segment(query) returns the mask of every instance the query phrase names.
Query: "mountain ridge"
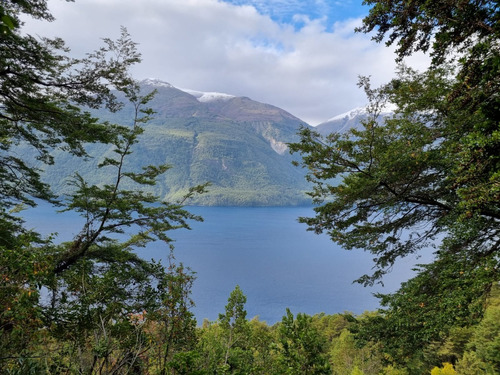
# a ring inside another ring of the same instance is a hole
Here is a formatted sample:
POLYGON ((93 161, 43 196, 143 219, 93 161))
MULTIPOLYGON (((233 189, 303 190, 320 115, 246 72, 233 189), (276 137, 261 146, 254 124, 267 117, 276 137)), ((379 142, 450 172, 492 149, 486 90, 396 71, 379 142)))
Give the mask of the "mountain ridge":
MULTIPOLYGON (((288 151, 288 143, 300 141, 298 134, 301 127, 309 127, 325 134, 331 131, 331 123, 341 124, 342 132, 351 126, 358 126, 364 110, 350 111, 351 115, 337 116, 314 128, 281 108, 242 96, 177 88, 166 82, 155 79, 140 81, 141 90, 146 93, 156 90, 156 94, 148 104, 155 112, 151 120, 144 125, 144 129, 125 167, 134 171, 140 171, 141 166, 167 164, 172 167, 158 181, 157 186, 149 188, 150 192, 165 200, 174 201, 181 199, 190 187, 210 182, 209 192, 196 197, 186 204, 194 205, 243 206, 286 206, 311 204, 311 199, 306 193, 311 190, 311 185, 305 179, 306 170, 293 166, 292 161, 300 161, 300 155, 291 155, 288 151)), ((102 185, 113 181, 113 176, 109 170, 97 169, 98 164, 106 157, 114 154, 110 145, 88 145, 87 149, 92 158, 84 161, 58 149, 53 153, 55 164, 50 166, 37 165, 44 170, 41 178, 52 186, 56 194, 63 195, 72 193, 68 182, 77 170, 90 184, 102 185)), ((122 125, 132 125, 135 110, 131 104, 125 104, 121 111, 114 113, 96 110, 90 112, 101 120, 122 125)))
MULTIPOLYGON (((368 111, 367 107, 358 107, 351 110, 333 117, 324 122, 319 124, 315 127, 316 131, 325 136, 331 133, 345 133, 351 129, 361 129, 362 125, 362 121, 368 119, 368 111)), ((393 115, 395 107, 389 103, 381 112, 377 121, 381 123, 383 122, 385 118, 393 115)))
MULTIPOLYGON (((142 166, 152 164, 167 164, 172 166, 150 191, 163 199, 174 201, 181 198, 191 186, 210 182, 209 192, 193 199, 187 204, 202 205, 270 206, 277 205, 296 205, 309 204, 310 200, 306 194, 310 187, 304 177, 304 170, 293 166, 291 161, 300 159, 298 155, 290 155, 287 143, 298 141, 298 131, 301 126, 310 126, 301 120, 280 108, 244 97, 231 96, 227 94, 211 93, 208 100, 199 100, 205 93, 197 92, 197 97, 160 80, 140 82, 142 90, 146 93, 156 89, 157 93, 148 105, 155 111, 153 118, 146 124, 138 142, 132 149, 133 153, 125 166, 132 170, 139 170, 142 166)), ((86 161, 72 157, 63 151, 54 151, 55 165, 46 167, 42 178, 51 184, 58 195, 68 194, 72 191, 66 182, 76 170, 91 184, 103 184, 112 182, 111 172, 96 168, 104 157, 112 155, 112 148, 106 145, 89 145, 88 149, 91 159, 86 161)), ((122 110, 117 113, 101 111, 91 111, 93 115, 104 121, 124 125, 131 125, 134 111, 131 105, 125 104, 122 110)))

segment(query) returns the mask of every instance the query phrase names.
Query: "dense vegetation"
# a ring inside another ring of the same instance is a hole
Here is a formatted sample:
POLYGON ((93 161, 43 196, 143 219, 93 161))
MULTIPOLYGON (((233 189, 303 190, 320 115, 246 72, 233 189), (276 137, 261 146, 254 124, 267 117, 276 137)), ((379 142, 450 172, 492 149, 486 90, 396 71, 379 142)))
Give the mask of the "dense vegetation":
MULTIPOLYGON (((432 245, 436 250, 434 263, 419 266, 417 276, 402 285, 397 293, 380 296, 384 309, 382 315, 370 317, 357 329, 359 339, 380 342, 392 360, 416 373, 423 373, 421 365, 431 342, 445 344, 457 331, 462 333, 482 319, 492 287, 499 282, 500 218, 500 97, 500 10, 498 1, 406 1, 364 0, 372 7, 359 32, 375 32, 374 40, 398 45, 398 61, 417 51, 430 52, 433 59, 429 69, 420 73, 401 63, 395 79, 379 88, 371 88, 369 78, 361 77, 359 84, 368 95, 370 115, 360 128, 345 134, 334 133, 325 137, 309 129, 302 130, 302 140, 291 147, 303 156, 302 166, 308 169, 308 179, 315 185, 310 195, 317 204, 315 217, 301 219, 316 233, 325 233, 346 249, 360 248, 374 254, 374 274, 362 276, 358 281, 367 285, 379 281, 398 259, 432 245), (379 115, 389 102, 397 107, 394 117, 379 121, 379 115)), ((461 370, 465 373, 493 373, 483 366, 481 370, 461 370)))
MULTIPOLYGON (((125 29, 118 40, 104 39, 105 46, 83 59, 70 58, 62 40, 38 39, 21 33, 19 17, 23 13, 38 18, 51 20, 44 1, 6 1, 0 5, 3 32, 0 41, 0 110, 0 204, 0 373, 126 373, 136 368, 137 359, 147 344, 144 333, 134 322, 145 311, 158 322, 158 331, 174 337, 177 347, 185 345, 194 326, 189 319, 187 291, 192 279, 182 266, 172 263, 166 266, 139 258, 132 250, 155 240, 164 241, 166 254, 171 251, 169 231, 178 228, 188 228, 188 220, 201 220, 182 208, 181 202, 163 202, 147 190, 170 168, 165 165, 145 165, 139 170, 129 170, 125 163, 152 113, 146 106, 155 92, 141 95, 139 86, 129 77, 128 68, 141 60, 125 29), (70 182, 74 187, 72 194, 63 202, 56 201, 48 186, 41 181, 39 171, 17 155, 14 148, 22 144, 46 164, 53 163, 52 150, 58 149, 79 157, 87 157, 84 143, 107 144, 112 149, 95 167, 113 177, 99 186, 90 184, 76 170, 70 182), (58 244, 25 228, 16 213, 27 205, 35 206, 35 199, 44 199, 60 205, 61 209, 79 212, 86 220, 80 232, 70 242, 58 244), (78 108, 105 108, 113 113, 123 106, 115 94, 117 90, 133 107, 128 127, 100 121, 78 108), (124 188, 124 181, 128 182, 129 189, 124 188)), ((203 191, 204 184, 188 190, 183 199, 203 191)))
POLYGON ((500 291, 497 287, 489 300, 484 319, 478 324, 466 327, 454 326, 445 342, 433 341, 425 345, 424 355, 407 366, 395 364, 394 358, 383 342, 359 340, 356 333, 359 326, 382 314, 375 312, 354 316, 347 313, 334 315, 318 314, 311 316, 299 313, 295 316, 288 309, 280 322, 270 326, 256 317, 247 320, 245 307, 246 297, 238 286, 231 292, 224 310, 216 321, 205 321, 198 327, 190 312, 189 287, 193 280, 191 272, 178 267, 160 288, 166 292, 163 309, 131 313, 119 322, 102 320, 95 326, 73 332, 59 332, 57 336, 47 328, 37 333, 36 341, 31 343, 29 356, 2 357, 2 371, 13 374, 57 374, 61 373, 88 374, 255 374, 270 375, 293 374, 374 375, 443 374, 447 375, 462 374, 473 375, 498 373, 500 366, 499 341, 500 291))
POLYGON ((129 167, 153 113, 148 107, 156 92, 144 93, 128 73, 129 67, 141 60, 125 29, 118 40, 104 39, 104 47, 82 59, 70 58, 62 40, 38 39, 21 33, 21 14, 51 20, 45 1, 2 1, 0 13, 0 374, 305 374, 494 374, 500 372, 500 300, 498 287, 499 209, 499 43, 499 5, 497 1, 405 1, 365 0, 374 6, 360 31, 377 30, 377 41, 389 32, 389 43, 398 41, 400 58, 418 50, 431 50, 435 64, 422 74, 402 65, 397 78, 377 90, 370 87, 368 79, 359 81, 369 95, 371 115, 362 128, 346 135, 334 134, 324 138, 304 128, 301 141, 290 147, 302 154, 315 190, 310 194, 318 204, 316 217, 303 219, 313 230, 330 234, 333 240, 348 248, 361 247, 375 254, 376 274, 362 277, 360 282, 374 283, 401 257, 437 242, 435 262, 420 267, 417 276, 403 284, 397 293, 381 296, 382 310, 361 315, 295 315, 287 310, 281 322, 271 327, 257 319, 247 320, 243 290, 236 286, 218 320, 198 326, 190 310, 193 273, 175 260, 168 232, 189 226, 189 220, 202 220, 186 211, 181 204, 206 188, 203 184, 187 190, 178 201, 162 201, 152 187, 170 168, 162 163, 129 167), (75 172, 70 181, 74 189, 64 202, 57 201, 35 167, 17 156, 16 147, 27 147, 44 164, 54 163, 54 151, 87 158, 88 145, 106 151, 93 168, 109 177, 97 185, 75 172), (16 213, 27 205, 35 206, 37 199, 49 200, 86 218, 80 232, 70 241, 58 244, 27 229, 16 213), (163 241, 170 260, 164 265, 139 258, 133 249, 156 240, 163 241), (79 108, 102 109, 115 113, 127 103, 127 121, 101 121, 79 108), (381 123, 376 118, 387 100, 399 106, 395 116, 381 123), (330 184, 338 176, 341 184, 330 184))

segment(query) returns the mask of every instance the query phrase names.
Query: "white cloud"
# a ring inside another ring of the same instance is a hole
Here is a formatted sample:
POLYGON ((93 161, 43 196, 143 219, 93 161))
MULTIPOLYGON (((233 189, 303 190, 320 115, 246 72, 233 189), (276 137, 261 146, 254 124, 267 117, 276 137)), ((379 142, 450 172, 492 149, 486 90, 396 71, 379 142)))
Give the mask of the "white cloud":
POLYGON ((59 36, 66 40, 74 53, 80 55, 98 47, 101 37, 117 37, 121 25, 125 26, 139 46, 144 61, 133 70, 137 78, 155 77, 171 83, 175 86, 204 91, 216 91, 245 96, 281 107, 307 122, 315 124, 365 103, 364 94, 356 87, 357 75, 372 75, 375 82, 382 83, 390 78, 394 70, 394 56, 389 49, 371 42, 369 37, 352 32, 359 19, 352 19, 336 23, 330 31, 322 19, 310 19, 300 16, 304 26, 297 31, 292 25, 277 24, 268 16, 259 14, 254 7, 233 5, 215 0, 83 0, 73 3, 57 0, 50 0, 49 5, 57 20, 51 24, 28 21, 26 28, 27 32, 50 36, 59 36))

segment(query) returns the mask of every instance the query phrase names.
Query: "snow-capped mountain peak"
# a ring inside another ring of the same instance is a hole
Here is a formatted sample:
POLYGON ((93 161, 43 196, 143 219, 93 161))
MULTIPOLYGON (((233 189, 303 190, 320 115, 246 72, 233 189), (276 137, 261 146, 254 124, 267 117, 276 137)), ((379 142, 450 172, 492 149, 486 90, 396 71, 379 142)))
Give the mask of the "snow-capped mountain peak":
POLYGON ((148 78, 146 79, 141 81, 141 83, 152 86, 161 87, 174 88, 174 86, 167 82, 163 81, 159 79, 153 78, 148 78))
POLYGON ((154 78, 148 78, 140 82, 146 85, 157 87, 174 88, 180 90, 189 94, 193 96, 200 102, 225 101, 229 100, 236 97, 236 96, 224 93, 216 92, 205 92, 196 90, 179 88, 174 86, 167 82, 154 78))
POLYGON ((366 107, 358 107, 356 108, 351 110, 347 112, 340 114, 329 119, 325 122, 331 122, 340 120, 344 120, 348 121, 353 119, 357 117, 357 116, 364 115, 368 112, 367 111, 366 107))
MULTIPOLYGON (((349 111, 333 117, 324 122, 332 122, 342 120, 347 122, 352 120, 358 117, 367 115, 368 111, 367 107, 358 107, 349 111)), ((392 103, 386 103, 386 104, 379 114, 385 115, 393 113, 398 107, 392 103)))
POLYGON ((226 101, 236 97, 235 96, 230 94, 215 92, 204 92, 195 90, 187 89, 179 89, 197 98, 197 100, 201 102, 222 101, 226 101))

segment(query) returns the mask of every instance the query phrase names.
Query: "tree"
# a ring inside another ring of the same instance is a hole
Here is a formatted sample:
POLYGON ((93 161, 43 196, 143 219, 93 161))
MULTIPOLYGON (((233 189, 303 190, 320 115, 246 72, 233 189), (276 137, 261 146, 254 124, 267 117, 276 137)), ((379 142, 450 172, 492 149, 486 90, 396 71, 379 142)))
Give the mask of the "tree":
POLYGON ((196 331, 196 321, 190 309, 194 304, 190 297, 192 283, 195 278, 192 272, 181 264, 175 265, 172 253, 168 271, 160 280, 156 291, 160 294, 161 306, 147 315, 150 319, 149 334, 153 342, 153 353, 151 357, 160 374, 166 374, 169 367, 175 366, 177 373, 182 373, 180 369, 188 367, 192 371, 192 366, 195 362, 193 354, 197 342, 196 331))
POLYGON ((454 375, 457 373, 456 372, 452 364, 448 363, 443 363, 443 367, 441 368, 436 367, 431 370, 431 375, 454 375))
MULTIPOLYGON (((396 293, 378 296, 384 309, 378 315, 363 317, 352 327, 355 336, 364 340, 382 343, 383 352, 390 358, 392 363, 407 367, 416 373, 422 373, 442 362, 438 347, 443 346, 459 328, 473 326, 481 321, 486 300, 485 284, 492 280, 492 262, 485 262, 470 270, 467 259, 458 260, 450 256, 433 263, 420 267, 416 276, 403 283, 396 293)), ((455 363, 459 357, 452 354, 448 359, 455 363)), ((464 350, 463 343, 459 353, 464 350)), ((469 340, 467 335, 465 341, 469 340)))
POLYGON ((353 334, 344 328, 339 337, 334 340, 330 352, 331 365, 333 374, 338 375, 350 373, 354 374, 357 371, 365 375, 379 374, 381 369, 381 359, 378 353, 378 348, 374 345, 366 345, 362 348, 357 344, 353 334))
MULTIPOLYGON (((37 299, 40 282, 49 268, 46 247, 48 243, 35 233, 27 231, 19 218, 13 215, 21 204, 35 206, 34 198, 55 201, 48 186, 40 180, 39 171, 16 153, 16 146, 21 144, 30 146, 34 156, 44 163, 52 163, 50 151, 54 148, 60 147, 76 155, 85 156, 84 142, 109 142, 114 136, 114 128, 101 123, 87 113, 80 110, 80 106, 95 107, 104 106, 115 112, 120 106, 111 90, 124 88, 132 82, 127 72, 130 66, 140 61, 140 57, 124 28, 118 42, 106 38, 104 47, 82 59, 73 59, 67 55, 68 50, 61 39, 36 38, 22 33, 21 14, 49 21, 53 19, 47 8, 46 1, 8 1, 1 2, 0 9, 2 35, 0 40, 0 246, 2 253, 0 269, 3 283, 9 297, 2 300, 2 311, 17 311, 6 320, 0 317, 0 329, 12 339, 11 333, 20 328, 24 339, 17 343, 29 342, 28 328, 31 324, 24 320, 19 327, 14 323, 17 317, 32 317, 31 323, 39 321, 40 313, 33 304, 37 299), (21 301, 26 302, 15 306, 4 306, 4 302, 21 301), (21 298, 25 293, 29 298, 21 298)), ((8 344, 13 353, 21 353, 20 347, 8 344)))
POLYGON ((386 375, 406 375, 409 373, 405 370, 407 369, 399 369, 395 368, 391 365, 385 366, 382 370, 381 374, 386 375))
MULTIPOLYGON (((189 335, 194 335, 194 325, 187 298, 192 279, 183 275, 181 269, 175 267, 167 271, 162 265, 141 259, 133 250, 155 240, 164 241, 169 252, 172 248, 168 232, 180 228, 189 228, 188 221, 201 219, 185 211, 180 203, 160 202, 159 198, 143 190, 144 186, 154 185, 156 179, 169 168, 165 165, 143 167, 142 171, 128 171, 125 164, 143 130, 141 124, 148 121, 152 111, 142 108, 155 93, 139 96, 139 86, 135 84, 126 88, 125 95, 135 105, 135 116, 131 127, 109 125, 113 130, 114 157, 103 156, 99 166, 115 177, 113 183, 100 186, 90 185, 76 172, 74 180, 75 191, 70 197, 65 209, 79 212, 85 220, 82 230, 72 241, 58 245, 48 243, 43 256, 48 260, 45 275, 39 281, 49 292, 51 298, 41 300, 37 306, 43 315, 43 326, 48 335, 56 339, 55 347, 56 359, 46 355, 45 361, 58 370, 88 373, 138 371, 148 364, 141 359, 152 348, 144 329, 146 320, 157 320, 165 329, 167 335, 179 334, 175 340, 167 338, 162 367, 164 372, 166 362, 176 350, 189 349, 189 335), (125 190, 122 186, 126 180, 132 183, 133 190, 125 190)), ((186 198, 194 193, 195 187, 186 198)))
POLYGON ((245 309, 246 298, 238 284, 235 289, 231 292, 225 309, 225 313, 219 315, 219 322, 222 333, 222 337, 224 349, 224 354, 222 367, 228 370, 229 373, 245 373, 245 368, 251 368, 251 351, 249 350, 250 328, 246 316, 247 313, 245 309))
POLYGON ((363 21, 363 26, 357 29, 357 31, 369 33, 376 29, 376 35, 372 38, 378 42, 384 41, 384 37, 388 34, 387 46, 398 42, 397 54, 400 59, 417 51, 427 52, 429 48, 438 63, 449 57, 457 48, 461 51, 468 49, 471 45, 493 40, 498 37, 500 31, 498 27, 499 15, 498 2, 489 0, 467 1, 454 0, 429 2, 422 0, 414 1, 410 3, 402 0, 389 1, 385 0, 364 0, 363 5, 373 5, 368 15, 363 21))
POLYGON ((211 323, 207 321, 203 322, 203 327, 198 349, 202 356, 201 361, 201 367, 209 373, 222 374, 243 374, 252 373, 253 359, 253 355, 251 345, 251 329, 249 323, 246 318, 247 313, 245 309, 246 297, 238 285, 231 292, 225 307, 225 312, 220 314, 218 321, 211 323))
POLYGON ((381 324, 375 324, 387 348, 399 346, 401 361, 408 360, 402 353, 417 353, 434 340, 442 341, 453 324, 465 326, 479 321, 484 310, 484 303, 493 283, 498 279, 500 240, 500 134, 498 124, 500 116, 499 80, 500 72, 499 24, 500 10, 497 1, 406 1, 366 0, 365 4, 374 5, 359 31, 366 32, 376 31, 375 40, 379 42, 388 36, 387 44, 398 43, 398 60, 417 51, 430 51, 434 58, 432 67, 421 73, 400 64, 395 79, 377 89, 372 89, 368 78, 360 78, 360 85, 367 92, 369 117, 363 124, 363 129, 350 131, 347 135, 333 134, 323 138, 309 129, 301 130, 301 141, 291 145, 291 150, 303 154, 302 165, 309 170, 307 178, 313 183, 314 189, 310 194, 317 205, 315 217, 300 219, 317 233, 325 232, 345 249, 361 248, 374 254, 375 272, 371 275, 364 275, 358 281, 368 285, 374 283, 390 270, 398 258, 417 253, 423 248, 435 246, 435 263, 418 267, 418 276, 404 284, 398 293, 382 297, 382 303, 388 308, 382 312, 381 324), (380 123, 377 117, 388 102, 397 106, 394 116, 380 123))
POLYGON ((279 360, 282 366, 281 373, 293 375, 331 374, 330 366, 326 352, 326 341, 312 325, 312 319, 309 315, 298 313, 296 319, 288 308, 279 327, 279 334, 278 338, 279 348, 279 360))
POLYGON ((375 41, 380 42, 388 35, 387 45, 398 42, 397 55, 400 60, 416 51, 431 51, 435 68, 445 62, 457 60, 454 85, 444 98, 451 116, 455 112, 465 117, 456 117, 463 127, 458 129, 463 140, 451 152, 458 152, 458 160, 453 170, 457 193, 462 205, 483 215, 488 211, 498 220, 499 185, 498 165, 499 161, 498 149, 499 145, 498 122, 500 107, 497 93, 500 91, 499 72, 500 47, 498 42, 500 37, 500 10, 498 0, 465 1, 457 0, 432 2, 421 0, 409 2, 405 1, 365 0, 365 4, 374 5, 369 14, 363 21, 363 26, 357 30, 366 33, 376 30, 375 41))
POLYGON ((277 358, 276 345, 276 326, 270 326, 259 320, 257 315, 249 323, 251 332, 250 337, 250 345, 253 356, 251 373, 255 375, 262 375, 279 374, 280 370, 277 358))
MULTIPOLYGON (((62 372, 89 373, 110 373, 139 372, 144 365, 143 358, 150 347, 144 327, 147 319, 159 316, 166 308, 177 309, 187 327, 193 322, 186 299, 191 278, 177 279, 181 293, 173 294, 174 288, 168 283, 179 269, 166 270, 162 265, 139 258, 133 250, 155 240, 165 241, 167 253, 173 249, 168 231, 180 228, 189 228, 188 221, 202 219, 184 210, 182 201, 174 203, 165 202, 144 190, 144 186, 154 185, 157 178, 169 169, 168 165, 144 166, 142 170, 127 170, 125 160, 129 158, 152 111, 144 107, 155 93, 141 95, 138 84, 128 74, 129 67, 140 61, 140 57, 125 28, 118 40, 104 39, 105 46, 83 59, 70 58, 62 40, 37 39, 21 32, 20 14, 51 20, 46 1, 3 1, 0 7, 2 37, 0 41, 0 227, 0 372, 14 370, 18 373, 62 372), (102 157, 99 166, 115 177, 112 183, 98 186, 89 185, 77 172, 73 179, 73 194, 62 205, 63 209, 79 212, 85 219, 81 232, 69 243, 55 244, 52 238, 44 238, 23 228, 22 221, 13 215, 18 204, 35 205, 34 197, 55 202, 48 186, 41 181, 37 169, 15 154, 17 144, 27 145, 42 163, 52 163, 51 150, 59 148, 78 156, 87 157, 85 145, 93 142, 104 142, 114 145, 114 156, 102 157), (121 93, 135 107, 131 126, 102 123, 80 108, 106 107, 111 113, 122 108, 115 93, 121 93), (132 190, 125 190, 122 183, 128 179, 132 190)), ((184 200, 205 188, 200 185, 189 191, 184 200)), ((179 350, 186 343, 179 341, 174 343, 179 350)))
POLYGON ((457 366, 457 370, 461 370, 466 374, 476 371, 476 373, 498 373, 500 370, 500 306, 499 291, 498 286, 494 289, 495 299, 490 299, 482 321, 474 328, 474 332, 472 338, 467 346, 467 351, 457 366))
POLYGON ((50 21, 52 17, 48 11, 46 1, 29 1, 4 1, 0 6, 2 36, 0 42, 0 235, 2 291, 0 322, 2 341, 2 361, 12 353, 19 354, 33 342, 31 335, 39 335, 42 315, 38 305, 39 289, 50 268, 50 241, 24 228, 20 219, 12 214, 19 210, 19 204, 35 205, 34 198, 55 201, 48 186, 42 182, 37 169, 16 153, 16 146, 21 144, 30 146, 34 156, 44 163, 52 163, 50 151, 57 146, 77 155, 85 156, 84 142, 110 142, 115 135, 115 128, 100 123, 78 107, 83 106, 91 107, 104 106, 113 111, 120 107, 111 89, 123 89, 132 82, 127 72, 130 66, 140 61, 140 57, 124 28, 118 41, 106 40, 103 48, 83 59, 75 59, 68 57, 63 41, 59 39, 39 39, 22 33, 21 14, 50 21))
POLYGON ((486 369, 487 365, 478 358, 475 352, 466 352, 462 358, 458 363, 456 367, 458 374, 463 375, 484 375, 488 374, 485 369, 486 369))
POLYGON ((302 141, 293 145, 292 150, 304 154, 304 166, 311 170, 308 177, 316 186, 312 195, 318 204, 329 198, 334 201, 318 208, 316 219, 303 220, 317 232, 328 231, 333 239, 348 248, 361 247, 381 256, 376 264, 380 269, 391 265, 396 257, 415 252, 437 233, 450 233, 448 240, 468 236, 462 247, 470 246, 471 253, 487 256, 498 251, 499 191, 499 115, 498 80, 499 72, 498 25, 499 9, 494 1, 480 1, 472 3, 459 1, 416 2, 367 0, 365 4, 375 4, 360 31, 369 32, 377 26, 377 42, 390 32, 388 43, 400 42, 399 59, 417 50, 429 50, 432 35, 436 35, 432 51, 439 58, 430 70, 420 73, 401 66, 397 78, 378 90, 372 90, 366 77, 359 82, 368 95, 371 118, 365 122, 365 131, 351 133, 351 138, 333 134, 324 141, 308 130, 302 131, 302 141), (377 125, 376 118, 387 101, 397 105, 396 115, 383 126, 377 125), (441 60, 453 48, 459 48, 462 53, 460 60, 455 65, 445 65, 441 60), (337 186, 327 183, 338 176, 344 181, 337 186), (400 231, 413 229, 414 236, 402 237, 400 231))
POLYGON ((200 336, 198 341, 197 352, 200 353, 200 367, 204 369, 208 373, 213 374, 224 373, 224 370, 221 365, 223 361, 225 353, 222 336, 222 330, 220 326, 217 322, 211 322, 205 319, 200 332, 200 336))
POLYGON ((94 108, 104 106, 111 111, 116 111, 121 107, 112 90, 121 90, 132 83, 127 70, 134 64, 140 62, 140 56, 124 28, 120 40, 103 39, 106 46, 82 59, 68 57, 69 50, 61 39, 36 38, 22 33, 20 15, 24 14, 49 21, 53 19, 48 10, 46 1, 9 1, 2 2, 1 12, 12 21, 12 30, 3 34, 0 43, 0 112, 0 147, 2 151, 0 158, 0 199, 4 218, 6 209, 18 203, 33 204, 31 197, 47 199, 51 197, 49 187, 40 181, 38 171, 12 152, 13 147, 21 143, 30 145, 37 159, 45 163, 53 162, 49 151, 56 146, 76 155, 85 156, 84 142, 109 142, 113 135, 111 128, 79 109, 83 107, 94 108))
POLYGON ((446 114, 449 109, 441 99, 448 93, 451 84, 445 70, 439 69, 420 74, 403 67, 398 73, 398 78, 377 90, 371 89, 367 80, 361 79, 370 100, 369 110, 372 117, 365 122, 363 130, 354 130, 348 134, 332 134, 323 139, 309 129, 303 129, 301 143, 291 144, 291 150, 303 153, 303 163, 309 170, 307 178, 314 183, 314 190, 311 194, 316 203, 324 205, 315 208, 316 217, 300 219, 317 233, 327 232, 333 240, 347 249, 361 248, 374 253, 377 269, 372 277, 365 276, 359 280, 367 284, 374 282, 392 266, 397 258, 411 254, 433 243, 437 235, 448 234, 443 243, 448 252, 466 252, 474 258, 491 255, 497 248, 497 209, 492 206, 472 212, 461 200, 453 171, 460 158, 453 150, 460 146, 463 132, 457 131, 459 114, 446 114), (385 124, 379 125, 376 120, 379 113, 389 99, 400 107, 392 119, 386 119, 385 124))

